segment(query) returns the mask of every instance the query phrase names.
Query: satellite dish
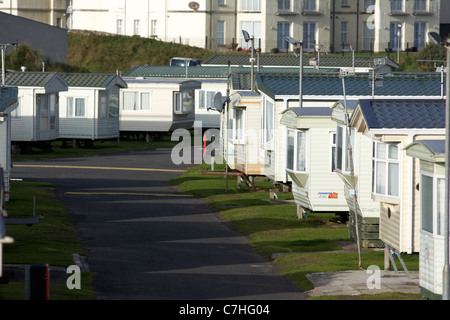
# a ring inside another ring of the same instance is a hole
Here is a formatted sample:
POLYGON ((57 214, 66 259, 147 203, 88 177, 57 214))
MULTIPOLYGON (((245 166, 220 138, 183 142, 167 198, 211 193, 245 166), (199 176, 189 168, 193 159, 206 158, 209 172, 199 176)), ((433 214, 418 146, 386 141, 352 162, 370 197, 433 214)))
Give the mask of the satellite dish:
POLYGON ((210 110, 214 110, 219 112, 220 114, 223 110, 224 104, 226 100, 226 98, 222 96, 223 95, 219 92, 217 92, 214 97, 214 103, 213 107, 207 109, 210 110))
POLYGON ((442 45, 443 44, 443 40, 439 34, 435 32, 429 32, 428 34, 430 38, 434 43, 438 45, 442 45))
POLYGON ((247 43, 250 39, 251 41, 251 38, 249 34, 246 30, 242 30, 243 35, 244 37, 244 39, 247 43))
POLYGON ((189 8, 195 10, 193 11, 197 11, 198 10, 200 5, 199 4, 198 2, 193 1, 188 4, 189 8))

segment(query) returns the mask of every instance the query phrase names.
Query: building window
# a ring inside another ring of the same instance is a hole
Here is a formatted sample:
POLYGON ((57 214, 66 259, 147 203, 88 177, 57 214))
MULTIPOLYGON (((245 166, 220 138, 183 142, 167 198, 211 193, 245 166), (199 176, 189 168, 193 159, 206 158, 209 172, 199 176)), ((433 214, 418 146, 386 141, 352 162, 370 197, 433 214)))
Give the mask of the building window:
POLYGON ((80 117, 84 117, 86 116, 85 111, 85 98, 81 98, 69 97, 67 99, 67 117, 76 118, 80 117))
POLYGON ((293 171, 300 172, 306 172, 306 134, 304 131, 296 130, 292 130, 288 129, 287 136, 287 157, 286 168, 293 171))
POLYGON ((391 0, 391 12, 403 12, 403 0, 391 0))
POLYGON ((415 0, 414 9, 415 12, 426 12, 427 10, 427 0, 415 0))
POLYGON ((317 1, 315 0, 303 0, 303 11, 317 11, 317 1))
POLYGON ((390 25, 390 48, 395 50, 400 49, 401 49, 402 45, 402 29, 404 28, 399 28, 400 24, 396 22, 391 22, 390 25))
POLYGON ((242 0, 241 3, 241 10, 244 11, 259 11, 261 10, 260 1, 262 0, 242 0))
POLYGON ((363 33, 363 50, 367 50, 372 51, 374 50, 374 46, 375 32, 374 28, 370 28, 368 22, 366 22, 365 24, 364 22, 363 33))
MULTIPOLYGON (((255 47, 256 49, 257 47, 258 49, 261 38, 261 22, 259 21, 245 21, 241 22, 241 30, 243 30, 247 31, 250 35, 254 37, 255 47)), ((240 32, 241 36, 240 41, 240 47, 244 49, 249 49, 251 46, 251 41, 248 42, 248 43, 244 40, 242 32, 240 32)))
POLYGON ((262 109, 262 122, 261 126, 262 130, 262 144, 267 143, 273 140, 274 134, 274 103, 271 101, 267 99, 263 99, 262 109))
POLYGON ((224 21, 221 20, 217 22, 217 44, 219 45, 223 45, 225 42, 225 21, 224 21))
POLYGON ((286 36, 290 36, 290 23, 288 22, 278 22, 277 25, 277 47, 281 50, 287 50, 288 48, 288 44, 285 40, 284 37, 286 36))
POLYGON ((123 110, 130 111, 151 111, 151 93, 149 92, 139 92, 125 91, 123 95, 123 110))
POLYGON ((346 21, 342 21, 341 24, 341 43, 343 44, 347 44, 348 40, 348 22, 346 21))
POLYGON ((350 150, 349 146, 354 146, 354 129, 351 129, 350 139, 348 139, 346 131, 346 127, 338 125, 336 133, 335 154, 336 159, 335 162, 335 167, 336 171, 345 172, 350 172, 351 170, 350 154, 350 150))
POLYGON ((348 1, 349 0, 342 0, 341 6, 345 7, 349 6, 348 1))
POLYGON ((364 12, 368 12, 366 11, 370 10, 370 7, 375 5, 375 0, 364 0, 364 12))
POLYGON ((224 6, 225 4, 225 0, 218 0, 218 5, 220 6, 224 6))
POLYGON ((278 0, 278 11, 291 11, 291 0, 278 0))
POLYGON ((303 23, 303 46, 304 50, 308 51, 312 51, 315 49, 316 41, 316 23, 314 22, 307 22, 303 23))
POLYGON ((426 23, 424 22, 417 22, 415 23, 414 24, 414 48, 415 46, 418 50, 425 46, 426 32, 426 23))
POLYGON ((134 20, 134 35, 140 35, 140 20, 134 20))
POLYGON ((152 20, 151 23, 151 34, 152 36, 156 36, 158 33, 158 25, 157 20, 152 20))
POLYGON ((379 142, 375 141, 373 144, 373 189, 372 187, 373 193, 384 196, 390 196, 399 197, 399 150, 398 145, 379 142))
POLYGON ((123 21, 122 19, 118 19, 117 22, 117 34, 122 35, 123 35, 123 21))

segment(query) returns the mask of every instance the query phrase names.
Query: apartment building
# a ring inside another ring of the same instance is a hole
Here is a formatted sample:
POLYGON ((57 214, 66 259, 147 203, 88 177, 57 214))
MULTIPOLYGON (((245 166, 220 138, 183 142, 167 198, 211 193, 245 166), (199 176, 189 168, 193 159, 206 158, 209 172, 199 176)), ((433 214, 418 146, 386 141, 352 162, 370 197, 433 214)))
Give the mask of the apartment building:
POLYGON ((43 23, 53 26, 62 28, 66 28, 66 16, 67 0, 0 0, 0 12, 22 17, 25 18, 43 23))
MULTIPOLYGON (((427 34, 432 31, 439 32, 441 15, 440 8, 441 0, 238 0, 95 0, 50 0, 40 2, 42 12, 55 10, 56 4, 66 3, 65 23, 68 29, 79 30, 93 30, 107 33, 156 38, 168 42, 174 42, 217 50, 234 50, 238 48, 246 49, 252 44, 244 40, 242 30, 246 30, 254 38, 255 46, 265 52, 274 51, 290 51, 295 49, 284 40, 285 35, 303 42, 303 49, 307 51, 321 50, 325 52, 360 51, 413 50, 420 49, 429 41, 427 34)), ((0 0, 1 9, 17 14, 32 12, 31 7, 37 1, 0 0)))

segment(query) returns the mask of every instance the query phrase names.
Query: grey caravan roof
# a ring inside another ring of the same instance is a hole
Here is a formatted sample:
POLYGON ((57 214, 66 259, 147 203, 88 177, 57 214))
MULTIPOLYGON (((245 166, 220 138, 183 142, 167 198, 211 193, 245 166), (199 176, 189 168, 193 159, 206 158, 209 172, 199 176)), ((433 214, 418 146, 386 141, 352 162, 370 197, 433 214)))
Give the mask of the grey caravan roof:
POLYGON ((359 100, 359 107, 369 129, 408 129, 422 129, 445 128, 445 100, 425 100, 407 99, 376 100, 359 100))

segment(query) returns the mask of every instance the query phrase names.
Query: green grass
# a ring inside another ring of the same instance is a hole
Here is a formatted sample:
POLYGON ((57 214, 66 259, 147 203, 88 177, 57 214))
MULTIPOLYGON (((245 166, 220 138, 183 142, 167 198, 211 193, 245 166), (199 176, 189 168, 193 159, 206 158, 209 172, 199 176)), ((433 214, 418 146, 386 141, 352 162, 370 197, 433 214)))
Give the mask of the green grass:
MULTIPOLYGON (((33 202, 35 198, 35 214, 43 217, 39 223, 31 226, 23 225, 6 225, 7 235, 14 239, 14 243, 3 245, 3 264, 47 264, 51 266, 67 267, 74 264, 73 257, 74 252, 86 257, 88 253, 80 244, 77 233, 67 210, 56 197, 53 186, 47 183, 35 182, 22 182, 12 181, 11 186, 11 199, 4 205, 10 218, 22 218, 33 217, 33 202)), ((52 284, 50 288, 50 299, 87 299, 91 296, 90 281, 92 274, 88 273, 82 273, 82 290, 70 290, 63 284, 52 284)), ((24 286, 23 279, 13 279, 9 284, 0 284, 0 299, 24 299, 24 286)))

